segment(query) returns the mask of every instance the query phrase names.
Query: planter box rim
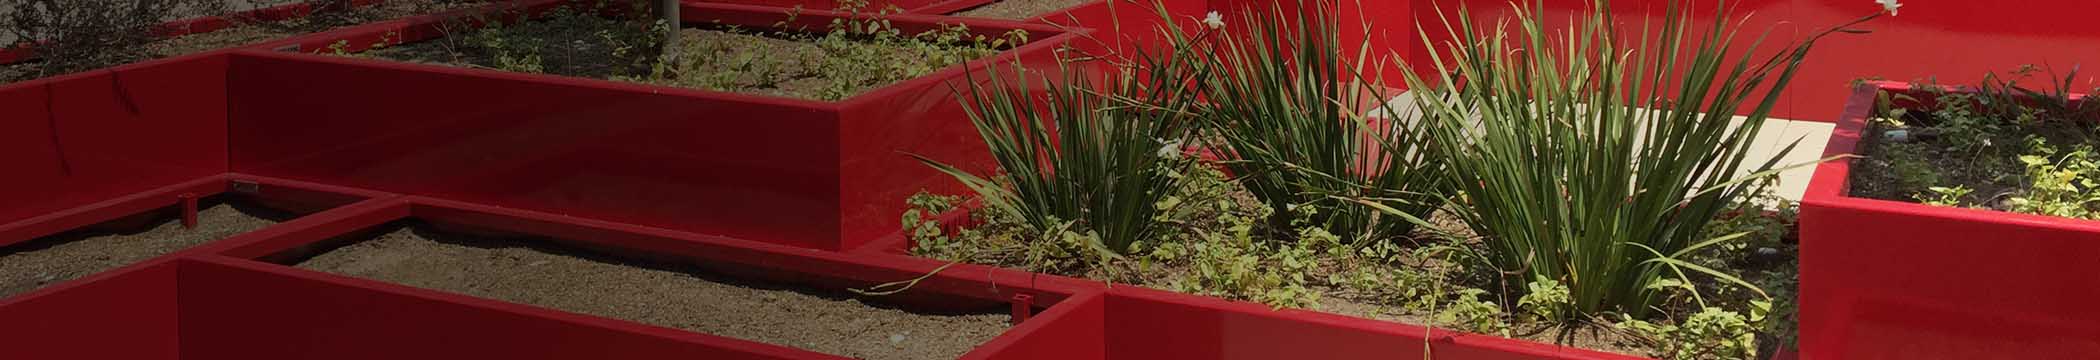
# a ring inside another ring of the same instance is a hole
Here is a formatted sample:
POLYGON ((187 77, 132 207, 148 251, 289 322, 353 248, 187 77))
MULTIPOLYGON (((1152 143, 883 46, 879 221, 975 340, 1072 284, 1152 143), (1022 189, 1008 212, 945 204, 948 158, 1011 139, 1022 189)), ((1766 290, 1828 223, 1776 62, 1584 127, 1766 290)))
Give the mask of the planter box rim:
MULTIPOLYGON (((1857 159, 1837 159, 1819 164, 1801 201, 1804 207, 1813 206, 1946 219, 1953 220, 2055 228, 2100 234, 2100 221, 1984 209, 1932 205, 1899 201, 1854 197, 1849 194, 1851 163, 1857 159)), ((1889 93, 1914 94, 1927 91, 1974 92, 1973 88, 1945 85, 1927 85, 1904 82, 1875 80, 1862 82, 1856 86, 1829 139, 1824 157, 1843 156, 1861 156, 1858 148, 1870 134, 1866 134, 1878 103, 1880 94, 1889 93)), ((2086 94, 2074 94, 2072 99, 2083 99, 2086 94)))

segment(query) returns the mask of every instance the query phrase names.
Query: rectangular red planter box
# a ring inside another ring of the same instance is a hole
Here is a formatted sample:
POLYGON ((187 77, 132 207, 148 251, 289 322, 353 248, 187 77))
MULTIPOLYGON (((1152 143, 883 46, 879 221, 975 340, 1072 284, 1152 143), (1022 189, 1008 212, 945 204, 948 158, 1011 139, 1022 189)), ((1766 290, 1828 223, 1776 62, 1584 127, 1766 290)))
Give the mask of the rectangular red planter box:
MULTIPOLYGON (((904 154, 913 153, 984 169, 991 163, 953 92, 966 84, 965 70, 982 82, 985 66, 1019 61, 1036 68, 1050 68, 1055 48, 1075 36, 1046 25, 987 23, 914 15, 899 15, 888 18, 907 33, 931 29, 942 23, 967 23, 974 32, 997 35, 1013 28, 1033 32, 1033 42, 1016 49, 832 103, 573 78, 315 55, 251 51, 232 56, 230 126, 230 167, 241 172, 549 212, 677 230, 831 250, 848 249, 896 229, 904 198, 922 189, 960 190, 956 183, 904 154)), ((768 27, 787 16, 780 8, 688 3, 683 13, 688 24, 719 20, 749 27, 768 27)), ((333 34, 354 48, 378 38, 415 40, 436 35, 423 29, 438 20, 333 34)), ((841 14, 808 10, 794 24, 819 28, 841 14)), ((302 38, 298 48, 314 51, 337 41, 330 38, 302 38)))
MULTIPOLYGON (((1804 359, 1894 358, 1915 359, 2036 358, 2081 358, 2100 353, 2100 307, 2093 306, 2100 293, 2100 235, 2100 222, 1849 197, 1848 192, 1850 161, 1838 160, 1819 165, 1800 208, 1801 351, 1804 359)), ((1856 154, 1873 113, 1878 92, 1913 94, 1930 101, 1930 97, 1901 83, 1873 82, 1858 87, 1851 96, 1826 149, 1826 156, 1856 154)), ((1897 104, 1922 109, 1927 104, 1897 104)))
POLYGON ((1299 310, 1275 310, 1266 306, 1116 284, 1099 300, 1078 304, 1077 315, 1051 329, 1074 335, 1024 342, 993 355, 997 359, 1443 359, 1460 360, 1489 359, 1641 359, 1630 356, 1437 329, 1299 310))
POLYGON ((0 302, 0 353, 2 359, 330 359, 459 358, 554 359, 601 358, 806 359, 733 340, 706 336, 667 336, 636 332, 583 319, 553 318, 506 308, 453 303, 410 292, 372 290, 343 282, 232 259, 207 257, 166 261, 60 291, 0 302))
MULTIPOLYGON (((876 284, 928 276, 904 293, 864 299, 937 311, 1010 310, 1019 295, 1030 298, 1021 308, 1034 316, 980 346, 978 352, 994 352, 1068 318, 1073 299, 1098 296, 1098 290, 1088 284, 1038 280, 1024 273, 964 265, 933 273, 943 263, 903 257, 858 257, 845 254, 573 218, 549 214, 419 197, 403 197, 333 217, 332 221, 288 228, 266 237, 249 238, 204 256, 273 261, 297 258, 338 245, 352 233, 411 218, 450 231, 522 235, 626 257, 679 263, 747 280, 830 289, 863 288, 876 284)), ((391 284, 241 260, 235 265, 374 291, 413 295, 436 301, 491 308, 537 317, 583 322, 642 335, 676 338, 718 339, 708 335, 391 284)), ((789 358, 835 358, 828 355, 730 339, 749 351, 789 358)), ((357 299, 357 291, 345 290, 318 298, 357 299)), ((314 325, 328 325, 351 320, 329 318, 316 320, 314 325)), ((413 316, 409 314, 367 313, 362 317, 413 316)), ((332 316, 350 316, 357 311, 332 316)))

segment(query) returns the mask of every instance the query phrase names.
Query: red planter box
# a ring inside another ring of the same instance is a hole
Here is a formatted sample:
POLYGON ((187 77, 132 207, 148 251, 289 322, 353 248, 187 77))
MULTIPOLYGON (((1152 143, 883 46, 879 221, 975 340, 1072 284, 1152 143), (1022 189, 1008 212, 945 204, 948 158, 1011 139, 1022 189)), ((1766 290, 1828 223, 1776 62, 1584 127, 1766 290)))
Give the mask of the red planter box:
MULTIPOLYGON (((825 102, 654 86, 590 79, 513 73, 317 55, 248 51, 232 57, 230 124, 230 168, 240 172, 368 188, 829 250, 848 249, 896 229, 904 198, 922 189, 961 190, 954 181, 906 156, 906 152, 959 162, 970 168, 988 168, 990 162, 953 92, 966 84, 966 70, 982 81, 984 67, 1018 60, 1038 69, 1052 67, 1054 48, 1076 36, 1045 25, 989 23, 899 14, 891 22, 909 34, 960 21, 979 33, 996 35, 1014 29, 1032 31, 1034 42, 1011 51, 834 102, 825 102)), ((769 27, 786 16, 779 8, 688 3, 683 15, 690 24, 720 20, 749 27, 769 27)), ((422 30, 436 19, 300 40, 300 49, 320 49, 341 39, 395 38, 412 41, 436 35, 422 30)), ((794 24, 820 28, 841 13, 808 11, 794 24)))
MULTIPOLYGON (((830 355, 279 266, 263 261, 315 250, 362 229, 410 218, 450 228, 559 238, 568 245, 644 255, 768 281, 823 287, 856 287, 919 276, 943 265, 938 262, 884 254, 848 255, 420 197, 400 197, 363 203, 231 240, 225 245, 0 302, 1 358, 334 358, 494 356, 527 358, 662 357, 777 359, 836 359, 830 355)), ((1294 310, 1275 311, 1260 305, 1131 287, 1106 287, 1097 282, 961 264, 928 278, 910 291, 881 300, 924 307, 966 309, 1007 306, 1017 294, 1033 296, 1032 317, 965 355, 963 359, 1018 359, 1289 358, 1376 359, 1423 357, 1425 350, 1440 359, 1620 359, 1624 356, 1294 310)))
POLYGON ((125 195, 226 172, 226 62, 223 56, 205 54, 145 62, 91 72, 53 77, 0 86, 0 109, 5 109, 5 121, 0 121, 0 163, 7 164, 6 176, 0 176, 0 198, 8 199, 0 208, 0 225, 125 195))
MULTIPOLYGON (((467 315, 451 314, 469 310, 584 324, 626 333, 601 339, 576 339, 562 342, 604 347, 651 338, 680 339, 772 358, 833 359, 837 357, 787 348, 441 292, 314 272, 244 259, 289 259, 331 247, 349 234, 395 221, 412 219, 455 230, 521 235, 550 239, 566 245, 655 260, 681 263, 750 280, 824 288, 861 288, 880 283, 921 277, 944 264, 905 257, 858 257, 773 244, 713 237, 504 208, 417 197, 404 197, 334 216, 332 221, 289 227, 268 237, 249 238, 198 258, 280 277, 307 279, 306 284, 285 285, 286 300, 259 300, 207 305, 214 313, 231 314, 256 308, 307 313, 269 321, 276 327, 347 327, 378 332, 390 324, 413 323, 467 315), (414 297, 419 302, 455 304, 424 310, 386 305, 388 297, 414 297), (345 311, 318 312, 301 310, 313 306, 345 306, 345 311)), ((1020 294, 1031 298, 1022 308, 1034 315, 983 345, 975 353, 994 353, 1069 317, 1074 297, 1087 297, 1097 291, 1088 284, 1037 280, 1023 273, 961 265, 933 275, 903 293, 869 300, 939 310, 1009 309, 1020 294)), ((466 327, 484 335, 456 335, 502 339, 505 331, 537 331, 531 327, 466 327)), ((290 281, 250 275, 250 279, 226 282, 227 287, 290 281)), ((357 330, 339 341, 349 345, 369 335, 357 330)), ((200 290, 234 292, 233 288, 200 290)), ((283 346, 286 351, 302 349, 296 346, 283 346)))
MULTIPOLYGON (((2037 358, 2081 358, 2100 352, 2100 307, 2092 306, 2100 294, 2100 262, 2100 222, 1848 197, 1849 160, 1820 164, 1800 208, 1801 350, 1805 359, 1896 358, 1910 359, 2037 358)), ((1919 94, 1902 83, 1872 82, 1855 89, 1826 149, 1826 156, 1854 154, 1865 134, 1879 92, 1919 94)), ((1918 108, 1925 104, 1898 104, 1918 108)))

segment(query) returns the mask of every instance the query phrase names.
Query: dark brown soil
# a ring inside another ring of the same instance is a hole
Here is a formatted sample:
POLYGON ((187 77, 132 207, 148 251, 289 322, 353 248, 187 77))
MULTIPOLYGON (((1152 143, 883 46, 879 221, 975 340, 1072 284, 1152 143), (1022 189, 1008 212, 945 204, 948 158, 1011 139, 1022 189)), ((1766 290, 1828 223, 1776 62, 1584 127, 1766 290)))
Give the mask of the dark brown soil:
POLYGON ((916 313, 864 303, 854 299, 742 284, 677 266, 639 266, 623 264, 620 260, 521 242, 436 233, 420 227, 402 227, 373 239, 352 244, 298 263, 298 267, 567 311, 627 320, 864 359, 954 359, 1005 330, 1009 316, 1001 314, 938 315, 916 313))
POLYGON ((496 31, 456 34, 448 38, 369 51, 355 56, 371 56, 398 61, 615 80, 666 86, 827 101, 839 100, 900 81, 916 77, 949 65, 956 53, 969 59, 991 54, 987 51, 913 47, 856 38, 827 39, 822 33, 778 33, 729 28, 699 27, 681 29, 681 48, 684 53, 679 62, 657 70, 653 34, 635 34, 633 22, 574 15, 508 26, 496 31))
MULTIPOLYGON (((362 7, 346 12, 316 14, 312 16, 275 22, 254 22, 205 33, 187 35, 154 41, 139 48, 121 50, 137 53, 133 56, 141 61, 172 57, 224 48, 250 45, 273 40, 372 22, 457 9, 485 4, 489 0, 409 0, 405 1, 388 1, 374 6, 362 7)), ((0 65, 0 83, 21 81, 62 74, 43 74, 45 63, 41 61, 29 61, 14 64, 0 65)), ((270 1, 262 6, 282 5, 291 1, 270 1)))
POLYGON ((1091 0, 1004 0, 957 12, 952 14, 954 16, 980 18, 988 18, 1022 20, 1038 16, 1089 2, 1091 0))
POLYGON ((78 231, 55 235, 0 248, 0 299, 28 292, 47 285, 83 277, 234 235, 260 229, 291 217, 274 211, 218 203, 200 210, 198 228, 186 230, 177 219, 166 219, 146 230, 128 233, 78 231))

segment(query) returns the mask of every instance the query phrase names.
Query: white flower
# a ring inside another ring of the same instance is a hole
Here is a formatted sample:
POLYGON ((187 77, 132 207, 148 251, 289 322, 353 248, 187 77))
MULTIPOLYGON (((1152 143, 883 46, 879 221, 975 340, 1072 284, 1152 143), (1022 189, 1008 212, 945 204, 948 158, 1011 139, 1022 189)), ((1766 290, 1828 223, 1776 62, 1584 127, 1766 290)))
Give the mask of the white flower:
MULTIPOLYGON (((1201 22, 1206 26, 1212 29, 1222 29, 1225 25, 1224 21, 1221 14, 1215 11, 1209 11, 1201 22)), ((1895 1, 1893 0, 1885 0, 1888 1, 1895 1)))
POLYGON ((1903 5, 1896 0, 1875 0, 1892 16, 1896 16, 1899 8, 1903 5))
POLYGON ((1170 141, 1162 140, 1157 140, 1164 145, 1156 152, 1156 156, 1167 159, 1179 159, 1184 153, 1183 141, 1179 139, 1170 141))

